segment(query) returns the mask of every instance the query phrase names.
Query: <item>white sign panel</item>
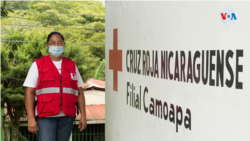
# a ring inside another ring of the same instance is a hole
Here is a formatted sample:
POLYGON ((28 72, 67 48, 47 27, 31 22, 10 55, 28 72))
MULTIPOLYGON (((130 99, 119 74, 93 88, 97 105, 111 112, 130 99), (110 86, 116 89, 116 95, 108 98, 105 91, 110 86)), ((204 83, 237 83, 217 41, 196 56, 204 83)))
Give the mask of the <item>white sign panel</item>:
POLYGON ((106 110, 105 137, 107 141, 164 141, 168 140, 179 141, 234 141, 238 140, 245 141, 250 141, 250 135, 250 61, 250 2, 171 2, 163 1, 159 2, 111 1, 106 1, 105 5, 106 9, 106 100, 106 110))

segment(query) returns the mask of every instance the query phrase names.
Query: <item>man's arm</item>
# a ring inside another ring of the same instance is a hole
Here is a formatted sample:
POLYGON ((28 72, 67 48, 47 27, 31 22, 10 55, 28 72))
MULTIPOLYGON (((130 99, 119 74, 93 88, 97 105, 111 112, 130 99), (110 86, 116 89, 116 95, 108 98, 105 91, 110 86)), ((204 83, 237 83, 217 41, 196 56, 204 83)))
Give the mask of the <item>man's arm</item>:
POLYGON ((25 98, 25 105, 28 117, 28 131, 33 132, 31 133, 37 134, 37 132, 38 128, 37 123, 35 119, 34 108, 34 96, 35 88, 26 87, 25 98))
POLYGON ((79 131, 83 131, 86 127, 87 125, 86 116, 85 101, 85 99, 82 87, 77 88, 79 89, 78 104, 79 109, 81 114, 81 117, 79 121, 79 127, 77 127, 81 130, 79 131))

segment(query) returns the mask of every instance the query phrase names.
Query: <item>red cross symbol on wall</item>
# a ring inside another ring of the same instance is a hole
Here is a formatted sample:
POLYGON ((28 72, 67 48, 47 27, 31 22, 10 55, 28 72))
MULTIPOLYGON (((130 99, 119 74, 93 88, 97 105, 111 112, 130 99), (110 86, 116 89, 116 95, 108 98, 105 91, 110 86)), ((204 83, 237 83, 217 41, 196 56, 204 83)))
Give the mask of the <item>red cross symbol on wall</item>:
POLYGON ((118 50, 118 29, 113 29, 113 50, 109 50, 109 69, 113 70, 113 89, 114 91, 118 91, 118 71, 121 71, 122 73, 122 50, 118 50))

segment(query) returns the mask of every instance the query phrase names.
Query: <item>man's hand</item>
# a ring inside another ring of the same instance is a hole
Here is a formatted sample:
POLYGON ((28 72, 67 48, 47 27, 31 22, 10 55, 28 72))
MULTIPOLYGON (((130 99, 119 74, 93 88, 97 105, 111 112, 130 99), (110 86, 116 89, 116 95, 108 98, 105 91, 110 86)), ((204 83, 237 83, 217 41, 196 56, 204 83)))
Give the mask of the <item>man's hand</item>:
POLYGON ((84 130, 87 126, 87 123, 86 118, 81 116, 80 121, 79 119, 79 124, 78 128, 80 129, 80 132, 84 130))
POLYGON ((34 133, 32 134, 37 134, 37 130, 39 130, 38 127, 37 123, 35 119, 30 119, 32 120, 28 120, 28 131, 34 133))

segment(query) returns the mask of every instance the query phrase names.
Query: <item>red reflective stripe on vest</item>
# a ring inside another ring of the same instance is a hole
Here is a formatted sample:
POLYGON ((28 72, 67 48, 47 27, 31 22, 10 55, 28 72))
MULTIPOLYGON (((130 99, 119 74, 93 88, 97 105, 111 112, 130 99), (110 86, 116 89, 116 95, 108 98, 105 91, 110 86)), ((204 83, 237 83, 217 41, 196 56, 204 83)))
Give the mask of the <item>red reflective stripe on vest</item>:
POLYGON ((35 92, 36 96, 38 100, 37 107, 37 111, 39 118, 50 116, 53 116, 59 114, 61 110, 62 110, 65 115, 68 116, 75 117, 76 109, 75 103, 77 102, 78 95, 78 91, 77 80, 73 79, 72 80, 71 74, 75 74, 76 72, 75 68, 75 63, 71 60, 67 58, 63 57, 62 59, 61 74, 61 76, 49 56, 44 56, 44 57, 37 59, 36 62, 38 68, 39 74, 38 85, 35 92))

